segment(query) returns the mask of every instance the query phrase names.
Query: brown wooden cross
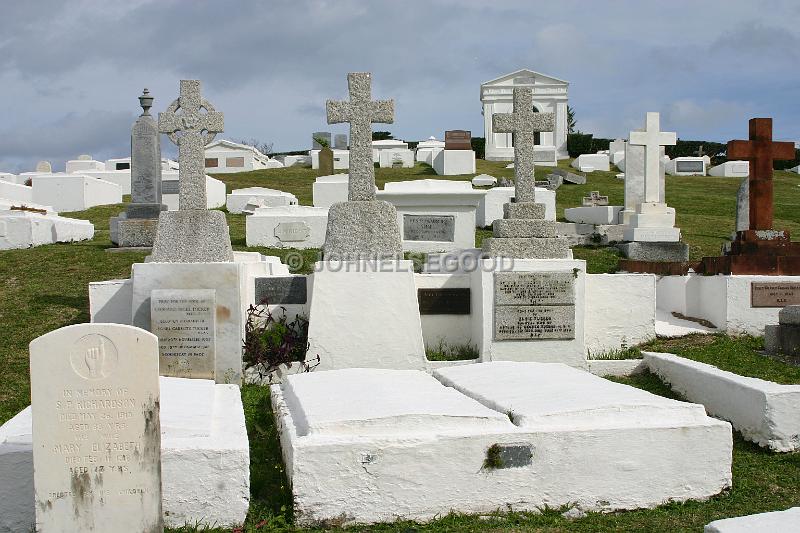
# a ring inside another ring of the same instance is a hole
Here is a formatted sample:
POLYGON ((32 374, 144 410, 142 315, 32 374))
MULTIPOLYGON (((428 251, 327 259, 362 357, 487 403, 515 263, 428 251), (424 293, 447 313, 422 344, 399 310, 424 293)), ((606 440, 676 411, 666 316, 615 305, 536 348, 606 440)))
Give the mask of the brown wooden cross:
POLYGON ((751 230, 762 230, 773 229, 773 160, 793 160, 795 156, 794 142, 772 142, 772 118, 754 118, 749 121, 749 141, 735 140, 729 141, 727 148, 727 156, 728 160, 744 159, 749 161, 749 217, 751 230))

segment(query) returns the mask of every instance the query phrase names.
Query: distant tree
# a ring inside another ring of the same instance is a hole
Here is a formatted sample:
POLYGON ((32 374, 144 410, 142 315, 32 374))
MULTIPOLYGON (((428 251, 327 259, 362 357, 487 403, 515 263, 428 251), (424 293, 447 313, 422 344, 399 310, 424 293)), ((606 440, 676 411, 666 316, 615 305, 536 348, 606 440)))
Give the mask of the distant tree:
POLYGON ((393 135, 388 131, 373 131, 372 136, 372 140, 384 140, 393 139, 393 135))
POLYGON ((321 136, 319 137, 313 137, 313 140, 318 144, 324 148, 331 146, 327 138, 321 136))
POLYGON ((574 108, 567 106, 567 113, 568 133, 575 133, 576 121, 574 108))
POLYGON ((259 140, 254 138, 248 139, 242 139, 233 142, 253 147, 262 153, 268 155, 272 153, 274 143, 263 142, 259 140))

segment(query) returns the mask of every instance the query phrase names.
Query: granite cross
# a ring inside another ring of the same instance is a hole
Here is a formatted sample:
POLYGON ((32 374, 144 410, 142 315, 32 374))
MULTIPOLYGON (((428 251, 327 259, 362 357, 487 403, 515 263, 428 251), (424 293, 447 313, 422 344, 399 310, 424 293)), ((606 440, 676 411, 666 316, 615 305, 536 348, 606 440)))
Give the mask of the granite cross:
POLYGON ((515 194, 516 202, 535 202, 534 154, 534 136, 536 132, 543 132, 554 131, 554 113, 539 113, 534 111, 532 92, 532 88, 513 88, 513 113, 495 113, 492 117, 494 133, 514 133, 515 194))
POLYGON ((343 123, 350 123, 349 187, 348 196, 349 201, 375 200, 375 190, 374 167, 372 152, 372 123, 394 123, 394 100, 371 101, 371 73, 348 73, 348 82, 350 101, 336 101, 328 100, 326 104, 328 124, 343 123))
POLYGON ((731 140, 727 146, 727 156, 728 160, 744 159, 749 161, 749 218, 751 230, 763 230, 772 229, 773 219, 773 160, 790 160, 795 158, 795 147, 793 142, 772 142, 772 118, 754 118, 749 121, 749 140, 731 140))
POLYGON ((704 150, 704 145, 700 144, 702 145, 699 145, 698 149, 695 153, 696 156, 698 157, 702 157, 707 154, 706 153, 704 150))
POLYGON ((629 144, 634 145, 644 146, 645 155, 644 192, 644 202, 651 203, 660 203, 660 180, 661 146, 675 145, 678 139, 675 132, 660 132, 660 114, 656 112, 648 112, 646 116, 646 128, 642 131, 630 132, 629 144))
POLYGON ((179 148, 179 210, 207 210, 204 149, 214 138, 216 134, 223 131, 223 113, 217 112, 211 104, 201 97, 200 80, 180 80, 180 97, 172 102, 165 112, 159 114, 159 131, 166 134, 179 148), (205 109, 205 113, 200 112, 205 109))

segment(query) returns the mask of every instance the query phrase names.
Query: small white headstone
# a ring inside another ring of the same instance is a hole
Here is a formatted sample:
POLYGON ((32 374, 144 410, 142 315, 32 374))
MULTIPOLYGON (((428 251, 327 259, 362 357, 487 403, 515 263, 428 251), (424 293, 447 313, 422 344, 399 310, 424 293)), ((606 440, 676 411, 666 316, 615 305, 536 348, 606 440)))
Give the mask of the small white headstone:
POLYGON ((87 154, 83 154, 79 156, 78 156, 77 160, 82 161, 90 161, 92 160, 92 156, 87 154))
POLYGON ((30 345, 31 388, 36 531, 71 531, 94 532, 119 531, 162 531, 161 480, 161 443, 158 368, 158 343, 155 336, 142 329, 120 324, 80 324, 62 328, 35 339, 30 345))
POLYGON ((50 162, 48 161, 39 161, 36 166, 35 169, 36 172, 47 173, 51 173, 52 171, 52 166, 50 162))

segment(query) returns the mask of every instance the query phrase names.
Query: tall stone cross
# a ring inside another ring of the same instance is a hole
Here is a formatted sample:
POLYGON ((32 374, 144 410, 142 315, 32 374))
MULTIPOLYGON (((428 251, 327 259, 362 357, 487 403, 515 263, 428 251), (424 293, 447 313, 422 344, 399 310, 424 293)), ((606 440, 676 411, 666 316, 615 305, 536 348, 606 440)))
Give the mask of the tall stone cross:
POLYGON ((646 116, 646 125, 643 131, 630 132, 629 144, 634 145, 644 146, 645 155, 644 190, 644 202, 651 203, 660 203, 660 180, 661 146, 675 145, 678 139, 675 132, 660 132, 660 114, 656 112, 648 112, 646 116))
POLYGON ((773 160, 790 160, 795 158, 795 148, 793 142, 772 142, 772 118, 754 118, 749 121, 749 140, 731 140, 727 146, 727 156, 728 160, 744 159, 749 161, 749 221, 751 230, 763 230, 772 229, 773 221, 773 160))
POLYGON ((548 132, 554 130, 554 113, 539 113, 534 111, 532 92, 532 88, 513 88, 513 113, 496 113, 492 115, 493 131, 497 133, 514 133, 515 196, 516 202, 535 202, 534 154, 534 140, 536 132, 548 132))
POLYGON ((224 123, 223 113, 217 112, 211 104, 201 97, 200 80, 180 80, 180 97, 172 102, 165 112, 159 114, 159 131, 166 134, 178 146, 179 154, 179 210, 207 210, 205 175, 205 159, 204 152, 205 146, 211 142, 217 134, 222 132, 224 123))
POLYGON ((374 166, 372 154, 372 123, 394 123, 394 100, 371 101, 371 74, 363 72, 348 74, 348 82, 350 101, 326 101, 327 124, 350 123, 349 189, 348 201, 375 200, 375 189, 374 166))

